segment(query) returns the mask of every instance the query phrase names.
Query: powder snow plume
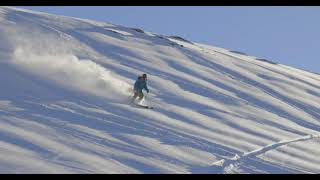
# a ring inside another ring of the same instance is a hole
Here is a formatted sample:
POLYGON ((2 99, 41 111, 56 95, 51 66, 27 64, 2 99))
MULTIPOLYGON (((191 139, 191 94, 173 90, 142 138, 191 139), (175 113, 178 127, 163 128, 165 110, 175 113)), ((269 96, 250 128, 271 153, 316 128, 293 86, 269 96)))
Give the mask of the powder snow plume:
POLYGON ((30 73, 35 74, 47 80, 49 80, 61 85, 69 89, 80 91, 105 98, 112 101, 121 102, 130 95, 130 91, 131 85, 130 85, 119 77, 104 68, 104 67, 89 59, 82 59, 73 54, 72 50, 68 49, 64 42, 60 42, 53 37, 46 35, 45 41, 30 40, 30 38, 21 38, 13 43, 12 63, 21 69, 30 73))

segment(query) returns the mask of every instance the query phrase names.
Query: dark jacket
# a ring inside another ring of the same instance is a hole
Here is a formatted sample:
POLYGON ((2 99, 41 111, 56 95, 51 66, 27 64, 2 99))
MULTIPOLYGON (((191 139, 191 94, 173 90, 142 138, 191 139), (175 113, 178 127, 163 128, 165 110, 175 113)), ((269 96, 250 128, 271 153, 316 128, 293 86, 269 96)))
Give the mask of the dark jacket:
POLYGON ((146 80, 142 80, 144 79, 142 77, 138 77, 138 78, 135 83, 134 86, 134 90, 139 92, 143 92, 142 91, 144 88, 149 94, 149 89, 148 89, 146 80))

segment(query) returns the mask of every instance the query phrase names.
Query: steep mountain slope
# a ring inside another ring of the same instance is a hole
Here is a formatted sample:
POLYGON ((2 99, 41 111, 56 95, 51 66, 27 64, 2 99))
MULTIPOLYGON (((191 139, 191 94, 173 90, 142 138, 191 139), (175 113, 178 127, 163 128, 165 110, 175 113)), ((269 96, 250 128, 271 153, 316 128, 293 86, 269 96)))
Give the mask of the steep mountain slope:
POLYGON ((0 77, 1 81, 0 106, 0 173, 320 173, 320 146, 319 142, 320 126, 320 79, 319 75, 282 65, 259 60, 253 57, 219 48, 191 42, 178 37, 167 37, 144 31, 101 22, 53 15, 8 7, 0 7, 0 77), (143 72, 147 73, 150 92, 144 102, 156 108, 152 110, 142 109, 131 105, 127 102, 132 94, 132 86, 137 76, 143 72))

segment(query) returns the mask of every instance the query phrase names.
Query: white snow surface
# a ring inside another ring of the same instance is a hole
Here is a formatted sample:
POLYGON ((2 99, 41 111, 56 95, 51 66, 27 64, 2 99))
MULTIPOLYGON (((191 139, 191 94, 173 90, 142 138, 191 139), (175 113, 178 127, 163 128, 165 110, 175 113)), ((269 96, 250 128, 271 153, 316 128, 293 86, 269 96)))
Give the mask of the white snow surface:
POLYGON ((224 49, 142 31, 138 29, 89 20, 54 15, 9 7, 0 7, 0 173, 162 173, 320 173, 320 75, 282 65, 256 60, 256 57, 240 54, 224 49), (153 111, 128 104, 133 84, 140 73, 147 73, 150 92, 143 102, 154 107, 153 111))

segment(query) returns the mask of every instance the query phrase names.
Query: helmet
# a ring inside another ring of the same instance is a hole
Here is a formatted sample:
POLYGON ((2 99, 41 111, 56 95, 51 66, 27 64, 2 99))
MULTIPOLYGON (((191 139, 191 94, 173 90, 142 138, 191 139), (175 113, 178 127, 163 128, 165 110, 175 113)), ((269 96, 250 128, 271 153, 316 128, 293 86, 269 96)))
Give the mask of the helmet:
POLYGON ((147 74, 142 74, 143 79, 144 78, 147 78, 147 74))

